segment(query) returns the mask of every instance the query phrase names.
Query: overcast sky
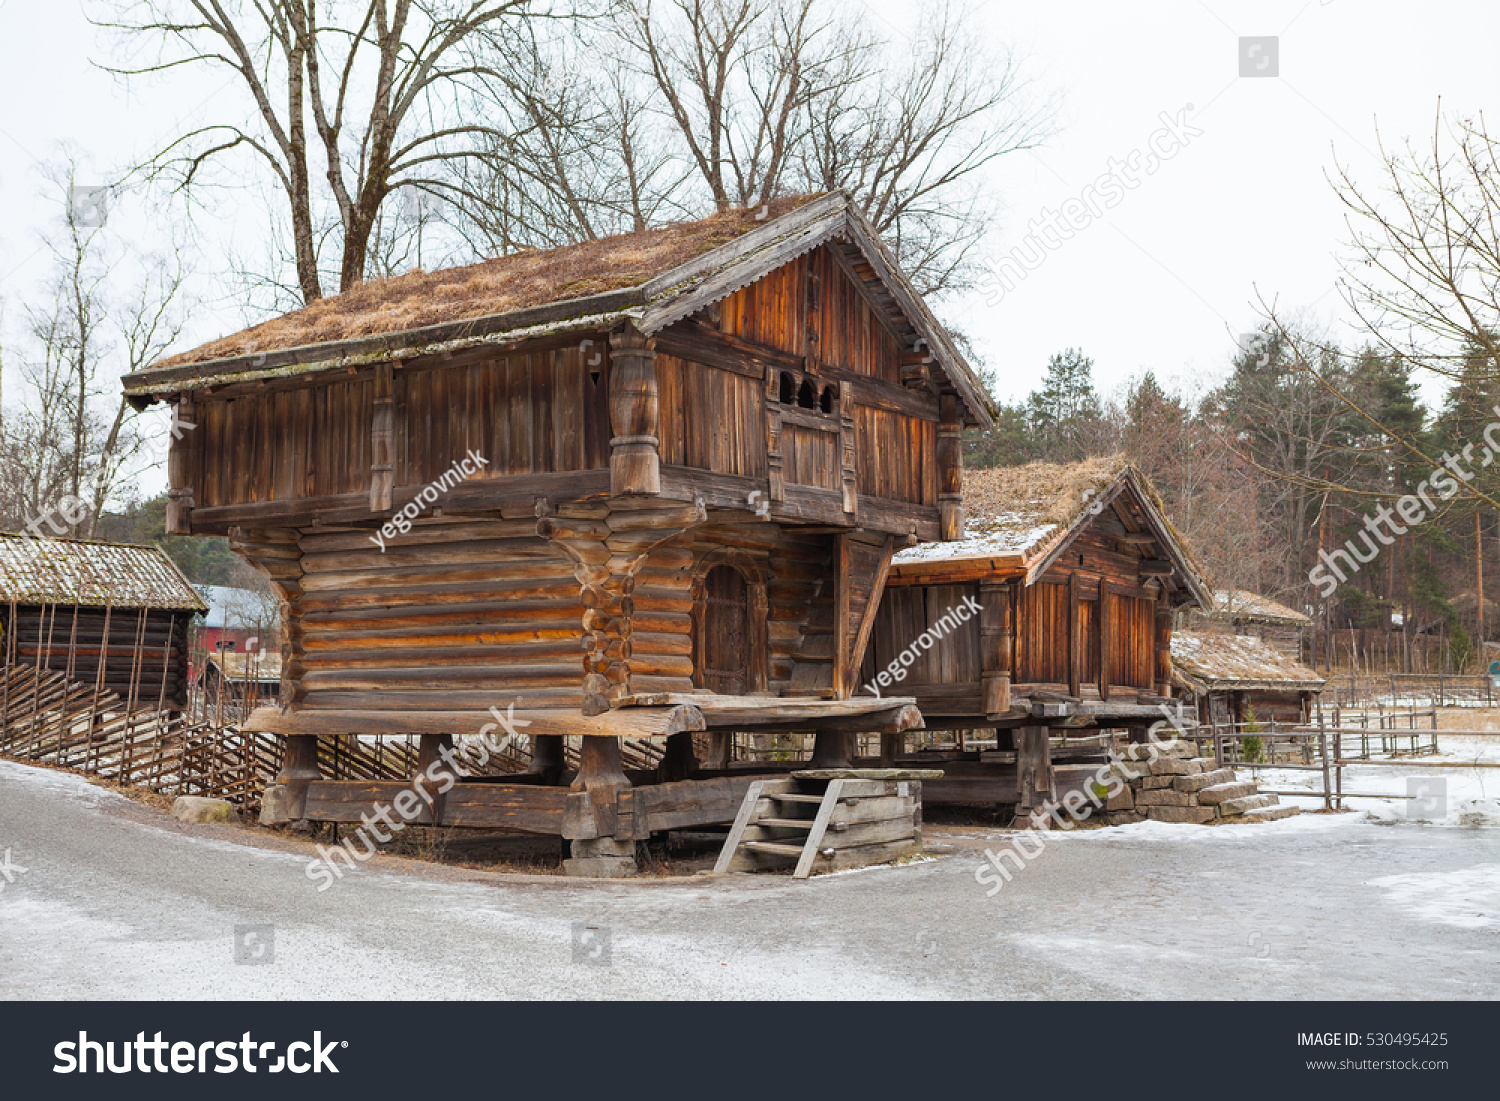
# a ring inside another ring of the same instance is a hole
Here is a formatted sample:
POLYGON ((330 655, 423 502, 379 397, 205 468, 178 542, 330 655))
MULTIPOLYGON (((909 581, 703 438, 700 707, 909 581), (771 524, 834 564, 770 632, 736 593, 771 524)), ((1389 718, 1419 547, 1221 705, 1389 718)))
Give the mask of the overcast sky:
MULTIPOLYGON (((1222 378, 1238 335, 1256 326, 1256 291, 1338 326, 1344 313, 1334 286, 1346 227, 1324 173, 1338 160, 1365 181, 1377 178, 1376 126, 1388 144, 1430 138, 1437 106, 1472 115, 1484 110, 1495 87, 1493 48, 1500 39, 1500 6, 1488 1, 1307 0, 995 3, 973 7, 972 34, 1024 53, 1038 88, 1061 99, 1058 131, 1042 150, 1008 156, 991 175, 1000 228, 985 252, 996 260, 1018 247, 1039 260, 1012 289, 940 304, 940 311, 971 338, 998 377, 1001 398, 1022 397, 1036 385, 1051 353, 1075 345, 1096 359, 1099 382, 1108 389, 1147 369, 1198 390, 1222 378), (1075 216, 1110 163, 1145 157, 1166 117, 1178 122, 1179 137, 1156 147, 1173 150, 1106 209, 1098 203, 1068 238, 1027 228, 1072 198, 1075 216), (1276 64, 1278 76, 1240 76, 1242 37, 1276 38, 1249 58, 1253 66, 1276 64)), ((69 142, 102 169, 124 163, 183 120, 207 117, 239 95, 231 83, 178 84, 130 96, 89 61, 109 56, 107 41, 86 24, 78 0, 0 0, 0 337, 15 339, 20 305, 46 270, 37 246, 46 215, 36 166, 69 142)), ((163 228, 123 216, 109 225, 122 247, 146 251, 163 243, 163 228)), ((881 31, 899 36, 911 9, 887 0, 853 0, 881 31)), ((240 328, 234 304, 219 300, 195 316, 195 339, 240 328)), ((241 245, 255 227, 233 226, 241 245)))

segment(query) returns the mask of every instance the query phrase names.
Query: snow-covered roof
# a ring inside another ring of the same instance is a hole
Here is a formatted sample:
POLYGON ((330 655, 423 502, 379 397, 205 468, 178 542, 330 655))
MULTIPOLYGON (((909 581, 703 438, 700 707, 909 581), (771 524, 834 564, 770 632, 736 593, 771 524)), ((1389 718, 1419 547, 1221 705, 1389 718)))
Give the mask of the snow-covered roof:
POLYGON ((77 605, 82 607, 147 608, 201 611, 207 605, 170 558, 158 547, 39 537, 25 534, 0 533, 0 603, 77 605))
POLYGON ((955 541, 925 543, 900 551, 892 560, 897 574, 934 571, 941 564, 988 562, 995 569, 1027 570, 1028 581, 1047 566, 1053 555, 1127 490, 1140 507, 1165 556, 1174 561, 1188 590, 1206 607, 1211 598, 1201 570, 1162 511, 1161 501, 1147 480, 1120 455, 1067 464, 1037 462, 1019 466, 966 471, 964 483, 965 538, 955 541))
POLYGON ((1216 590, 1214 615, 1255 622, 1278 623, 1305 625, 1311 622, 1308 616, 1262 595, 1243 590, 1216 590))
POLYGON ((1313 670, 1258 639, 1250 636, 1201 634, 1174 632, 1170 646, 1174 678, 1199 691, 1230 689, 1264 688, 1292 691, 1321 689, 1326 681, 1313 670))

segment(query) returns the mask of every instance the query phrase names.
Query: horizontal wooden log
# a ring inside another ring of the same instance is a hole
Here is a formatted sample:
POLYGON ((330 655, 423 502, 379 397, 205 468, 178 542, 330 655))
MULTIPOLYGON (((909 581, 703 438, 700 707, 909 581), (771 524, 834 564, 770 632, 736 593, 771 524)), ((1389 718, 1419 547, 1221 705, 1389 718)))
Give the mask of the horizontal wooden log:
MULTIPOLYGON (((458 736, 476 736, 487 725, 495 735, 496 717, 488 710, 452 711, 378 710, 372 709, 281 712, 278 708, 268 707, 255 710, 242 726, 243 730, 286 735, 327 735, 347 733, 366 735, 402 735, 412 733, 446 733, 458 736)), ((575 709, 500 708, 519 733, 534 737, 540 735, 663 738, 679 733, 705 730, 702 714, 690 706, 676 705, 670 707, 614 709, 597 716, 585 716, 575 709)))
POLYGON ((733 822, 754 777, 741 777, 684 781, 634 788, 635 812, 637 816, 644 815, 650 831, 690 828, 696 826, 733 822))
POLYGON ((569 794, 568 789, 559 787, 460 782, 445 797, 442 824, 446 826, 484 828, 531 834, 561 836, 564 810, 569 794))

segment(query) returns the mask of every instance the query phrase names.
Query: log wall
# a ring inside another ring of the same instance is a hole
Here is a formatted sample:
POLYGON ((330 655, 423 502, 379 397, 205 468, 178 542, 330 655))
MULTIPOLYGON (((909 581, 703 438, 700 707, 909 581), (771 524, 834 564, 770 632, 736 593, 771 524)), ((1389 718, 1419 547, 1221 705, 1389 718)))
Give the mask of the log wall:
POLYGON ((160 700, 168 711, 185 708, 188 694, 188 635, 192 612, 148 609, 112 609, 22 605, 0 608, 0 652, 7 668, 38 668, 64 674, 69 682, 113 692, 128 705, 154 710, 160 700))

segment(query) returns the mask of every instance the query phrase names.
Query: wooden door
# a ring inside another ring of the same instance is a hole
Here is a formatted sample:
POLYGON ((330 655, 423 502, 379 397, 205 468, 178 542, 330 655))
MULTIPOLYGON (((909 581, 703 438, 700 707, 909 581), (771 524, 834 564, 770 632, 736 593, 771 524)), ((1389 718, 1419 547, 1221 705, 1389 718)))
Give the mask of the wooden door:
POLYGON ((701 671, 703 687, 718 694, 743 695, 750 690, 749 661, 751 649, 749 588, 743 575, 731 566, 719 565, 710 570, 704 578, 702 616, 701 671))

